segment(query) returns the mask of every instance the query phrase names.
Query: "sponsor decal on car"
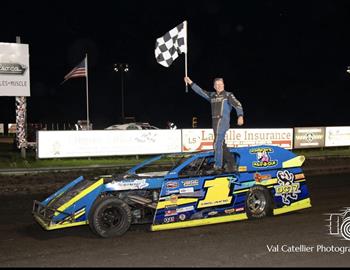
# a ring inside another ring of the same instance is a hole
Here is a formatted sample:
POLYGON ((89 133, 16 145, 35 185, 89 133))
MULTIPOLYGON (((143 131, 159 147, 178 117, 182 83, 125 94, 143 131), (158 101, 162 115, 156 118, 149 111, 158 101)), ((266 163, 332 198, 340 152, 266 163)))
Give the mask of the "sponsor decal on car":
POLYGON ((205 191, 203 190, 199 190, 191 192, 183 193, 181 195, 182 198, 187 198, 185 197, 189 198, 193 197, 194 198, 200 198, 204 196, 205 195, 205 191))
POLYGON ((186 215, 184 214, 180 214, 179 216, 179 220, 183 221, 184 220, 186 219, 186 215))
POLYGON ((171 206, 167 206, 164 211, 164 215, 165 217, 170 216, 172 216, 177 215, 177 211, 176 207, 178 206, 175 205, 169 205, 171 206))
POLYGON ((228 208, 230 209, 226 209, 223 211, 227 214, 231 214, 235 212, 235 209, 233 208, 228 208))
POLYGON ((247 166, 239 166, 239 172, 244 172, 248 170, 247 166))
POLYGON ((177 193, 180 191, 177 189, 175 190, 165 190, 165 194, 167 195, 177 193))
POLYGON ((182 188, 178 191, 180 191, 180 194, 185 193, 193 193, 194 192, 194 188, 193 187, 190 187, 186 188, 182 188))
POLYGON ((171 182, 167 182, 166 184, 166 188, 169 189, 179 188, 178 187, 178 182, 172 181, 171 182))
POLYGON ((149 183, 147 183, 146 179, 137 179, 139 180, 125 181, 114 181, 105 185, 106 187, 107 188, 113 190, 128 190, 139 189, 143 189, 149 186, 149 183))
POLYGON ((194 206, 188 206, 180 208, 177 209, 177 213, 187 212, 190 211, 194 210, 194 206))
POLYGON ((270 156, 270 153, 273 153, 273 149, 269 147, 262 147, 258 148, 255 148, 250 150, 249 152, 256 155, 257 161, 252 162, 253 167, 259 167, 257 168, 264 167, 269 167, 274 166, 278 164, 278 161, 276 160, 272 160, 270 156))
POLYGON ((178 195, 171 195, 170 197, 170 201, 173 203, 177 203, 178 199, 178 195))
POLYGON ((210 216, 214 216, 218 214, 218 212, 216 211, 211 211, 210 213, 209 211, 207 215, 210 216))
POLYGON ((257 183, 260 183, 265 180, 271 179, 271 175, 267 174, 269 175, 263 175, 257 172, 254 174, 254 178, 257 183))
POLYGON ((282 202, 287 205, 290 205, 291 203, 290 199, 295 200, 299 199, 298 198, 298 193, 300 193, 300 184, 298 183, 294 183, 295 175, 287 170, 283 170, 285 171, 278 171, 277 174, 278 183, 279 185, 274 187, 276 192, 274 196, 281 196, 282 198, 282 202))
POLYGON ((175 222, 175 216, 171 216, 169 217, 165 217, 164 219, 164 223, 170 223, 175 222))
POLYGON ((182 181, 182 183, 184 187, 188 187, 197 186, 199 184, 199 180, 197 179, 192 179, 194 180, 190 180, 182 181))

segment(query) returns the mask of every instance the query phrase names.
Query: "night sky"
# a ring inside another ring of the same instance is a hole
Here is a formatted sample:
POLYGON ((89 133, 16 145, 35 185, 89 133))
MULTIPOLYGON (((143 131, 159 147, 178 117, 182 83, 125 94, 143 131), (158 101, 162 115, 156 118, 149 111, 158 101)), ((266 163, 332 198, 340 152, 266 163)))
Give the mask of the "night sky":
MULTIPOLYGON (((345 71, 350 64, 350 1, 344 1, 201 1, 118 1, 83 2, 71 1, 44 1, 40 4, 35 1, 6 1, 2 2, 0 42, 16 42, 16 36, 20 36, 22 43, 29 44, 30 62, 31 96, 27 100, 27 123, 74 123, 80 119, 86 119, 86 103, 85 78, 72 79, 60 85, 64 76, 88 54, 90 117, 95 129, 100 129, 119 122, 121 115, 121 76, 113 71, 113 63, 129 63, 130 71, 125 78, 125 115, 136 117, 136 121, 144 121, 164 129, 167 119, 175 122, 179 128, 190 128, 193 116, 198 117, 198 128, 211 128, 210 104, 191 90, 185 93, 184 74, 184 54, 180 55, 168 69, 157 63, 154 56, 155 40, 183 21, 188 20, 188 62, 189 76, 204 89, 213 91, 213 77, 225 77, 225 90, 230 91, 240 100, 244 108, 246 128, 258 128, 350 125, 348 100, 347 96, 350 89, 350 74, 345 71)), ((15 122, 15 97, 0 97, 0 123, 15 122)), ((236 117, 234 109, 231 115, 231 128, 236 127, 236 117)))

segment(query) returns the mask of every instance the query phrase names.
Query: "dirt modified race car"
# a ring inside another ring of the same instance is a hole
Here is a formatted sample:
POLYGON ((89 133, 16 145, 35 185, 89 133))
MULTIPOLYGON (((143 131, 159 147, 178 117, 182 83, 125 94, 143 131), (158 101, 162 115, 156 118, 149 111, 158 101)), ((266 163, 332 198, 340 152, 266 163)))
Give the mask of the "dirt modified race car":
POLYGON ((275 215, 311 207, 309 194, 302 168, 305 157, 296 155, 292 152, 276 146, 263 145, 251 147, 246 147, 230 149, 236 160, 239 169, 236 173, 224 172, 218 174, 213 172, 214 152, 210 151, 187 154, 160 155, 145 161, 122 174, 100 176, 93 179, 86 179, 81 176, 65 186, 41 202, 34 200, 33 209, 33 214, 36 221, 46 230, 50 230, 88 224, 93 232, 102 237, 112 237, 124 234, 132 224, 143 223, 150 223, 152 231, 180 228, 249 219, 258 219, 270 215, 275 215))

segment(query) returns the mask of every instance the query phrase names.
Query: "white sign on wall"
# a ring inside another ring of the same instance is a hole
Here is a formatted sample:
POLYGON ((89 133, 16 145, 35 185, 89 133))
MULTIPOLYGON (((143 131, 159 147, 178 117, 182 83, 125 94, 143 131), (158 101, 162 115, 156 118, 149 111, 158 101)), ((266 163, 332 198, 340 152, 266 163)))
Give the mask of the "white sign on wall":
MULTIPOLYGON (((292 149, 293 145, 293 128, 282 128, 280 129, 229 129, 226 134, 225 139, 226 143, 228 147, 241 147, 259 145, 263 144, 272 145, 276 145, 282 147, 286 149, 292 149)), ((182 142, 183 147, 182 148, 182 152, 189 152, 213 149, 214 134, 212 129, 183 129, 182 142)))
POLYGON ((295 149, 302 148, 307 148, 324 147, 325 143, 325 128, 323 127, 298 127, 294 128, 294 147, 295 149))
POLYGON ((333 146, 349 146, 350 144, 350 127, 348 126, 344 127, 338 126, 340 127, 326 127, 325 144, 326 147, 333 146))
POLYGON ((8 126, 8 134, 16 134, 16 131, 17 127, 16 123, 9 123, 8 126))
POLYGON ((181 152, 181 130, 95 130, 91 131, 38 131, 38 158, 76 157, 99 156, 128 155, 149 154, 171 153, 181 152))
POLYGON ((0 134, 3 134, 4 132, 4 124, 2 123, 0 123, 0 134))
POLYGON ((0 43, 0 96, 30 96, 30 87, 29 64, 29 48, 28 44, 10 43, 0 43))

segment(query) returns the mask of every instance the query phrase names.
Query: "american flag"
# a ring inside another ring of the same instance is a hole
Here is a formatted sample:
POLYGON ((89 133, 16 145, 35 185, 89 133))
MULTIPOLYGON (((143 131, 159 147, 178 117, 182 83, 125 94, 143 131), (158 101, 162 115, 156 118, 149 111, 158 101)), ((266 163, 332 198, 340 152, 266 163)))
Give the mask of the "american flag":
POLYGON ((71 78, 81 77, 85 77, 87 76, 86 71, 86 57, 80 64, 75 67, 64 77, 65 81, 71 78))

